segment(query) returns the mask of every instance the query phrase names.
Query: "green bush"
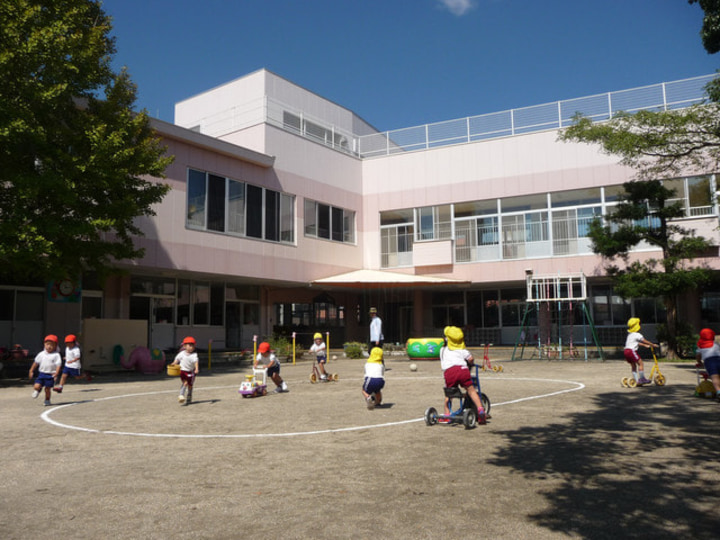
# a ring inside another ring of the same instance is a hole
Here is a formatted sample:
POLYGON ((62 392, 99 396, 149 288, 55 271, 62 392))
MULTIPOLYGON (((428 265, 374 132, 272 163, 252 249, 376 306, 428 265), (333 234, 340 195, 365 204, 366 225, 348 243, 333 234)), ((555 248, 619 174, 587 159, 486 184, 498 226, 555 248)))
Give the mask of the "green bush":
POLYGON ((292 356, 292 342, 286 337, 277 335, 273 335, 268 341, 271 348, 279 358, 292 356))
MULTIPOLYGON (((696 349, 696 345, 699 335, 694 330, 693 326, 688 323, 682 321, 678 321, 677 326, 677 333, 676 337, 678 353, 681 358, 694 358, 696 349)), ((667 328, 665 324, 657 324, 656 337, 658 341, 667 341, 668 337, 667 328)))
POLYGON ((357 342, 347 342, 343 346, 346 357, 356 359, 363 358, 363 353, 365 348, 364 344, 357 342))

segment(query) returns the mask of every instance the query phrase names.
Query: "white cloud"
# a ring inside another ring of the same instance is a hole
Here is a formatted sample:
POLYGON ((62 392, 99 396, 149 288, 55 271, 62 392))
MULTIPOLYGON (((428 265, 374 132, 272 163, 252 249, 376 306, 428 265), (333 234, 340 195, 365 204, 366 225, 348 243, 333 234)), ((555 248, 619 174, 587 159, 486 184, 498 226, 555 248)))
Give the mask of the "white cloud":
POLYGON ((462 16, 475 7, 475 0, 439 0, 440 4, 445 8, 446 8, 453 14, 457 16, 462 16))

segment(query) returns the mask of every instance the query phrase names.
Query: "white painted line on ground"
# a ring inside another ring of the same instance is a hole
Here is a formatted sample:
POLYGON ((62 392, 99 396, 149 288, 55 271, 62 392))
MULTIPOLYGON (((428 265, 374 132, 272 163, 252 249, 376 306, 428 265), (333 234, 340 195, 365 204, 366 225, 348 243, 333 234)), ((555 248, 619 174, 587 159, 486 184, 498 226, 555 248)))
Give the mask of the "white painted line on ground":
MULTIPOLYGON (((201 439, 221 438, 228 439, 287 437, 304 436, 344 432, 395 426, 423 421, 423 417, 419 418, 378 424, 309 431, 265 434, 260 433, 252 434, 188 434, 131 432, 93 429, 62 423, 52 419, 51 412, 78 405, 117 399, 137 397, 177 392, 175 390, 158 391, 111 396, 57 406, 43 412, 40 417, 48 423, 61 428, 90 433, 113 435, 159 438, 178 438, 201 439)), ((585 384, 574 381, 551 379, 525 378, 509 378, 501 377, 492 380, 514 382, 518 381, 549 382, 573 385, 575 387, 544 394, 525 397, 509 401, 491 404, 493 408, 531 400, 540 399, 577 391, 585 388, 585 384)), ((230 388, 235 388, 235 384, 230 386, 203 387, 202 391, 230 388)), ((413 380, 419 377, 412 377, 413 380)))

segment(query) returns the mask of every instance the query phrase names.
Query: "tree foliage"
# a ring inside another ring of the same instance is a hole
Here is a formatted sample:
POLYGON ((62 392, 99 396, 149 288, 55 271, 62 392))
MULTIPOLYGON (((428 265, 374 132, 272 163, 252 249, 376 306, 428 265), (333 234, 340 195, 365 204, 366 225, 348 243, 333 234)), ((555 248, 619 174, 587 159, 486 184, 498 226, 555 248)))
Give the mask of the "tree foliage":
MULTIPOLYGON (((568 142, 581 142, 600 145, 601 151, 620 158, 620 163, 636 170, 635 181, 625 183, 622 200, 603 224, 599 219, 592 223, 589 233, 594 251, 606 260, 606 270, 613 279, 615 290, 623 297, 662 297, 667 311, 667 330, 670 349, 677 353, 677 299, 679 294, 699 287, 710 280, 710 269, 692 264, 695 258, 708 252, 711 244, 705 239, 695 235, 695 231, 679 226, 676 219, 685 216, 681 203, 673 203, 674 191, 663 186, 660 180, 695 174, 714 173, 719 169, 720 159, 720 79, 716 79, 706 87, 709 98, 706 102, 678 110, 621 112, 608 121, 597 123, 581 115, 575 116, 573 125, 560 133, 559 139, 568 142), (662 250, 662 258, 630 261, 629 251, 644 243, 662 250)), ((689 4, 698 3, 705 13, 701 35, 704 46, 709 53, 720 52, 720 0, 689 0, 689 4)))
POLYGON ((625 298, 648 297, 662 297, 667 313, 668 342, 672 351, 677 351, 677 297, 684 292, 695 289, 709 282, 712 272, 703 266, 693 265, 693 259, 708 252, 710 244, 705 238, 696 235, 694 230, 679 226, 677 219, 685 216, 682 202, 671 202, 675 197, 674 190, 666 188, 660 180, 626 182, 623 186, 624 193, 616 207, 605 218, 605 224, 598 219, 591 223, 588 235, 592 243, 592 250, 606 259, 606 271, 613 280, 615 292, 625 298), (630 251, 641 243, 660 249, 663 253, 661 259, 630 260, 630 251))
POLYGON ((153 206, 162 200, 169 187, 148 177, 162 178, 171 159, 152 130, 147 114, 132 112, 137 90, 125 69, 116 74, 110 66, 115 47, 110 18, 102 11, 100 2, 88 0, 6 0, 0 3, 0 198, 0 278, 12 280, 76 277, 84 270, 106 271, 114 261, 142 256, 142 250, 134 247, 133 236, 142 234, 134 222, 136 217, 154 215, 153 206))
POLYGON ((702 28, 700 33, 703 45, 707 52, 711 54, 717 53, 720 49, 720 0, 688 0, 688 4, 699 4, 704 12, 704 16, 702 28))
POLYGON ((573 124, 560 134, 560 139, 566 141, 576 141, 599 144, 603 152, 621 157, 621 163, 636 170, 638 180, 677 177, 690 171, 716 171, 720 163, 720 103, 713 102, 694 105, 685 109, 662 111, 641 111, 634 113, 618 112, 610 121, 597 123, 586 117, 576 116, 573 124))

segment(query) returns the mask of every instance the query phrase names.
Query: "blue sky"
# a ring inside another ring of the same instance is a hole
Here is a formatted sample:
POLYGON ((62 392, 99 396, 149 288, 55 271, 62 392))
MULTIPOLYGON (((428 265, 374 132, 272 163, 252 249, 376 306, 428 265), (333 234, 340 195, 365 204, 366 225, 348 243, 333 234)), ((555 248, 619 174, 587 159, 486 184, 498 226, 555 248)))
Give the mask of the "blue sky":
POLYGON ((683 0, 103 0, 104 9, 113 19, 113 34, 117 40, 114 67, 126 66, 138 88, 137 109, 145 108, 151 116, 173 122, 174 103, 263 67, 353 111, 382 131, 710 74, 720 68, 720 55, 707 55, 699 38, 703 11, 683 0))

